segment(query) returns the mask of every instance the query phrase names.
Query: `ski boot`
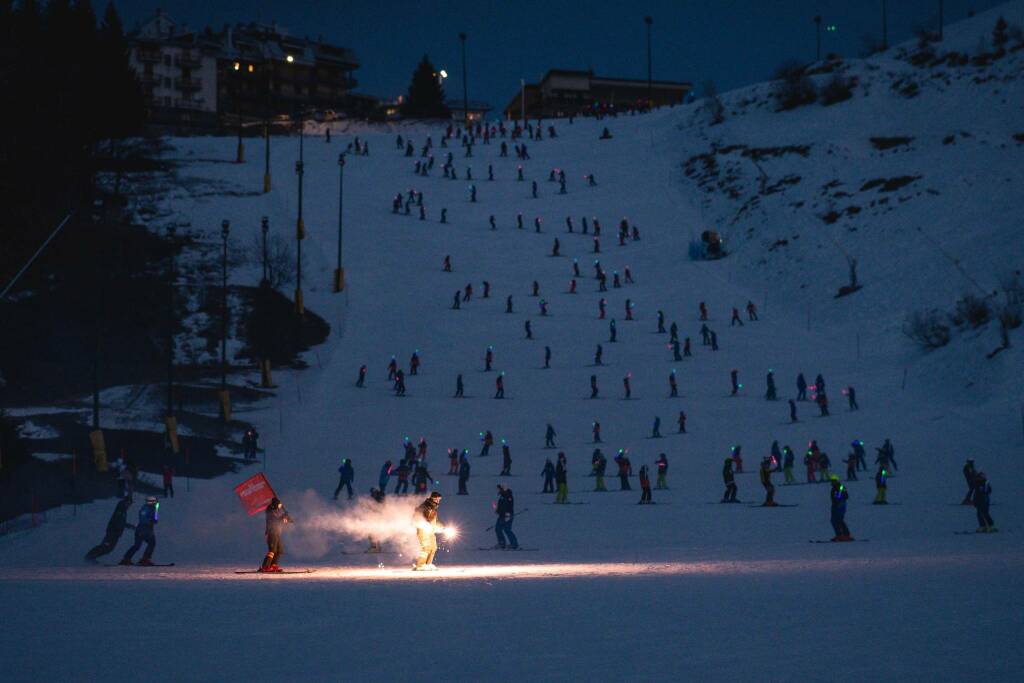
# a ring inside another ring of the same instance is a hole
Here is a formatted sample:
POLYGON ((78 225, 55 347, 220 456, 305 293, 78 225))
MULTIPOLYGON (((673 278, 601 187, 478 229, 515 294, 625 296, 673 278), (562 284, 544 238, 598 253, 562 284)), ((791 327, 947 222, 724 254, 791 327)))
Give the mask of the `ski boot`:
POLYGON ((273 573, 279 573, 283 572, 283 570, 279 565, 275 563, 270 566, 267 570, 268 572, 273 573))

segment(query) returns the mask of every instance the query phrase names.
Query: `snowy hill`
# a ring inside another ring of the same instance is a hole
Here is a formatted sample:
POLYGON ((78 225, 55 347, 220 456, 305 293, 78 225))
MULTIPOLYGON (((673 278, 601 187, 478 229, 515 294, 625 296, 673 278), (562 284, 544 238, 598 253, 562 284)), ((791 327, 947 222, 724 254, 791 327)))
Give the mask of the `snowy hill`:
MULTIPOLYGON (((313 575, 273 577, 234 574, 263 558, 262 517, 246 518, 232 490, 261 464, 212 481, 195 481, 162 504, 156 557, 177 566, 158 570, 81 566, 80 557, 100 536, 113 503, 96 503, 29 533, 0 538, 0 589, 10 610, 0 650, 19 680, 109 676, 129 665, 156 679, 233 678, 256 675, 311 679, 559 679, 835 680, 828 653, 838 652, 845 674, 872 680, 978 676, 1007 681, 1021 664, 1019 603, 1024 552, 1021 534, 1021 331, 1012 331, 1012 347, 987 360, 999 340, 993 324, 956 335, 950 345, 926 354, 899 333, 908 311, 952 305, 968 286, 937 244, 987 288, 1024 258, 1016 200, 1024 186, 1019 48, 984 66, 913 65, 910 45, 836 67, 858 81, 847 101, 774 112, 768 83, 724 95, 725 122, 710 126, 702 103, 635 117, 555 123, 559 137, 529 143, 530 161, 498 157, 498 142, 477 145, 470 159, 452 142, 457 181, 441 177, 440 127, 337 127, 330 144, 312 127, 305 143, 305 302, 332 326, 329 339, 305 355, 309 370, 276 372, 277 395, 246 414, 262 431, 266 473, 299 524, 286 539, 285 566, 315 566, 313 575), (802 453, 816 439, 841 474, 851 440, 864 439, 869 452, 893 438, 899 470, 889 484, 890 507, 874 506, 873 469, 851 483, 848 522, 860 543, 811 545, 832 535, 826 486, 776 484, 782 509, 720 504, 722 460, 742 444, 746 471, 737 477, 740 500, 758 504, 765 494, 753 473, 774 440, 797 451, 796 482, 805 482, 802 453), (404 437, 429 441, 428 463, 444 499, 440 516, 462 530, 431 575, 409 572, 411 498, 392 497, 380 513, 365 495, 386 458, 398 462, 404 437), (654 492, 654 506, 638 506, 639 486, 621 494, 609 461, 608 493, 592 492, 593 421, 600 421, 605 456, 627 448, 635 470, 667 453, 670 490, 654 492), (957 505, 966 491, 959 469, 969 455, 990 475, 999 535, 955 535, 976 527, 973 509, 957 505), (497 482, 515 489, 522 554, 474 551, 494 543, 492 500, 497 482), (347 157, 345 172, 345 293, 330 292, 337 247, 338 154, 358 135, 372 154, 347 157), (831 417, 802 401, 795 425, 786 406, 800 373, 828 380, 831 417), (560 449, 569 461, 569 506, 557 506, 541 490, 540 468, 560 449), (707 228, 721 230, 730 254, 720 262, 690 260, 690 241, 707 228), (394 143, 399 132, 420 147, 431 134, 438 163, 424 179, 394 143), (692 341, 693 356, 677 362, 655 324, 658 309, 692 341), (472 452, 468 496, 457 496, 444 451, 454 446, 472 452), (385 371, 392 354, 407 372, 414 350, 423 362, 404 397, 395 397, 385 371), (99 623, 121 637, 116 669, 80 631, 99 623), (332 502, 340 458, 354 461, 358 500, 332 502), (423 191, 426 219, 390 212, 394 194, 423 191), (862 290, 836 300, 847 270, 844 252, 858 259, 862 290), (610 275, 630 269, 635 282, 597 292, 595 258, 610 275), (706 302, 720 351, 701 345, 698 303, 706 302), (396 555, 356 556, 371 532, 396 555), (601 253, 580 230, 583 216, 602 223, 601 253), (642 236, 619 247, 614 231, 624 216, 642 236), (731 327, 730 311, 758 306, 760 320, 731 327), (499 477, 501 440, 512 448, 512 478, 499 477), (763 399, 767 371, 774 371, 781 401, 763 399), (554 168, 567 170, 568 194, 546 179, 554 168), (840 389, 855 385, 861 410, 849 411, 840 389), (452 296, 469 282, 474 297, 452 311, 452 296), (480 458, 480 435, 489 429, 499 444, 480 458), (505 372, 506 399, 493 399, 496 373, 505 372), (546 424, 556 429, 557 450, 543 449, 546 424), (892 90, 909 79, 919 84, 914 98, 892 90), (466 399, 452 398, 458 373, 465 377, 466 399), (675 369, 681 397, 669 398, 668 376, 675 369), (735 368, 744 387, 731 397, 729 374, 735 368), (575 258, 581 270, 576 295, 569 292, 575 258), (353 386, 363 363, 369 367, 366 388, 353 386), (493 347, 495 372, 483 371, 486 348, 493 347), (679 411, 687 413, 687 434, 675 433, 679 411), (386 656, 407 641, 413 656, 386 656), (591 375, 599 381, 600 398, 589 400, 591 375), (665 438, 650 438, 655 416, 665 438), (144 661, 158 647, 159 669, 144 661), (28 632, 29 647, 11 647, 28 632)), ((231 220, 233 238, 248 244, 267 215, 274 232, 291 238, 296 214, 296 139, 274 139, 272 193, 261 195, 263 165, 214 163, 234 155, 234 139, 170 139, 169 157, 182 161, 182 184, 211 190, 172 193, 150 227, 187 220, 198 239, 216 243, 222 218, 231 220)), ((971 51, 1000 14, 1020 25, 1024 1, 952 26, 938 50, 971 51)), ((233 270, 234 281, 252 283, 260 276, 253 265, 233 270)))

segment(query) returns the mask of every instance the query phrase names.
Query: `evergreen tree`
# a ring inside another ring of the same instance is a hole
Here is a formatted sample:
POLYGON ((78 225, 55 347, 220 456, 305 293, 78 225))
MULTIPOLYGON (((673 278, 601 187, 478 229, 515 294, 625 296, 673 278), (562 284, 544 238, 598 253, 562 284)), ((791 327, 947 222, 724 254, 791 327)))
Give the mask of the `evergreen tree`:
POLYGON ((409 89, 407 99, 402 108, 403 114, 408 117, 423 118, 446 118, 450 115, 445 103, 445 98, 436 69, 430 61, 427 55, 424 55, 413 75, 409 89))

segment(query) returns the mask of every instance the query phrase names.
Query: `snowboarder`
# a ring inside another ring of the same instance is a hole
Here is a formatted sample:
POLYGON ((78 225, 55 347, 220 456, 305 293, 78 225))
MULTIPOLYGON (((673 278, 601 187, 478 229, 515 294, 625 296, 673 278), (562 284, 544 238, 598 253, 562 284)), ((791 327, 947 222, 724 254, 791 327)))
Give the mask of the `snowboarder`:
POLYGON ((135 529, 135 525, 127 523, 127 513, 133 502, 132 496, 125 496, 118 501, 106 527, 105 535, 101 543, 89 550, 85 556, 86 560, 93 561, 102 556, 108 554, 114 550, 126 527, 135 529))
POLYGON ((458 477, 458 495, 468 495, 467 484, 470 474, 471 467, 465 453, 462 453, 460 457, 458 477))
POLYGON ((541 474, 544 478, 544 484, 542 493, 550 493, 554 492, 555 468, 548 457, 546 461, 541 474))
POLYGON ((339 475, 339 482, 332 499, 337 500, 339 495, 343 488, 347 489, 348 499, 353 499, 353 493, 352 484, 354 480, 354 469, 349 458, 343 458, 338 469, 339 475))
POLYGON ((158 512, 159 504, 154 496, 150 496, 140 510, 135 529, 134 543, 126 552, 119 564, 128 566, 132 564, 132 557, 141 547, 144 542, 146 546, 142 558, 139 562, 139 566, 153 566, 152 557, 156 544, 154 529, 159 520, 158 512))
POLYGON ((736 498, 737 490, 733 468, 733 458, 725 458, 722 474, 724 483, 726 488, 721 503, 734 503, 738 502, 736 498))
POLYGON ((456 381, 456 388, 454 396, 456 398, 460 398, 464 397, 464 390, 463 377, 461 373, 458 373, 456 381))
POLYGON ((545 448, 554 448, 556 447, 554 439, 556 433, 552 425, 549 422, 546 426, 545 435, 545 448))
POLYGON ((511 529, 514 518, 514 498, 512 490, 499 484, 497 488, 498 497, 494 507, 497 518, 494 528, 497 538, 497 547, 504 550, 507 546, 513 550, 518 549, 518 539, 511 529))
POLYGON ((442 497, 439 492, 434 491, 415 509, 414 524, 418 540, 420 544, 420 552, 413 567, 414 571, 436 570, 433 560, 437 550, 436 532, 445 532, 445 527, 438 518, 438 508, 442 497))
POLYGON ((886 468, 881 465, 875 475, 876 491, 876 496, 873 502, 876 505, 884 505, 889 503, 886 499, 888 472, 886 468))
POLYGON ((762 460, 760 470, 760 480, 762 485, 766 491, 766 498, 763 504, 766 507, 773 507, 778 505, 774 500, 775 487, 771 482, 772 464, 770 458, 767 457, 762 460))
POLYGON ((656 461, 657 473, 657 478, 655 486, 656 489, 668 489, 667 482, 667 473, 669 465, 665 453, 660 453, 656 461))
POLYGON ((280 500, 274 496, 266 509, 265 514, 266 523, 265 528, 265 534, 268 550, 258 571, 265 573, 275 573, 283 571, 279 565, 284 549, 282 538, 283 527, 292 521, 280 500))
POLYGON ((511 476, 511 469, 512 461, 510 449, 507 443, 503 440, 502 448, 503 466, 499 476, 511 476))
POLYGON ((358 378, 356 383, 356 387, 363 388, 365 384, 365 377, 366 375, 367 367, 364 363, 359 369, 358 378))
POLYGON ((641 466, 639 473, 639 480, 642 492, 639 504, 648 504, 652 503, 652 494, 647 465, 646 464, 641 466))
POLYGON ((799 401, 807 401, 807 384, 805 379, 802 373, 799 373, 796 382, 798 392, 796 400, 799 401))
POLYGON ((831 522, 836 535, 831 539, 834 542, 846 542, 855 540, 851 537, 849 529, 845 523, 845 515, 849 496, 845 487, 840 481, 838 475, 833 474, 830 478, 831 522))
POLYGON ((568 503, 567 497, 568 493, 567 480, 567 464, 564 452, 559 452, 557 458, 557 462, 555 470, 555 482, 557 485, 557 493, 555 503, 565 504, 568 503))
POLYGON ((975 469, 974 460, 968 457, 962 470, 968 487, 968 490, 962 502, 963 506, 972 504, 974 492, 977 480, 977 473, 975 469))
POLYGON ((984 472, 979 472, 976 478, 973 493, 973 503, 975 507, 979 526, 977 530, 980 533, 989 533, 997 531, 992 518, 989 513, 991 490, 992 490, 984 472))

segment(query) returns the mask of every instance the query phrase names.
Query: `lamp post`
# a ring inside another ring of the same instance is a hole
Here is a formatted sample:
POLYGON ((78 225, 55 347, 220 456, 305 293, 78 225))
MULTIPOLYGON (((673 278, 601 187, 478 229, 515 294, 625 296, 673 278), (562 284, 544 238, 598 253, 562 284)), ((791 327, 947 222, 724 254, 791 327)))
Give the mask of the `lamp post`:
POLYGON ((296 313, 301 317, 304 313, 304 307, 302 289, 302 242, 305 236, 303 216, 304 144, 303 128, 304 124, 303 118, 300 111, 300 132, 299 159, 296 163, 296 171, 298 178, 298 201, 296 231, 297 248, 296 273, 295 307, 296 313))
POLYGON ((226 422, 230 420, 231 415, 230 408, 230 401, 227 386, 227 376, 228 364, 226 352, 226 344, 228 333, 228 290, 227 285, 228 273, 227 250, 230 224, 228 220, 223 220, 221 226, 222 248, 222 278, 221 337, 221 368, 220 415, 221 419, 226 422))
POLYGON ((265 168, 263 193, 269 193, 271 189, 270 148, 271 98, 271 80, 272 62, 268 57, 264 61, 265 83, 265 117, 264 126, 265 148, 265 168))
MULTIPOLYGON (((94 320, 94 336, 92 430, 96 431, 100 429, 100 403, 99 399, 102 346, 102 321, 104 306, 103 270, 101 264, 101 240, 95 238, 94 243, 93 263, 94 267, 94 299, 95 303, 94 320)), ((93 204, 93 210, 91 216, 94 229, 99 228, 102 220, 103 201, 97 198, 93 204)))
POLYGON ((467 35, 463 32, 459 32, 459 37, 461 44, 462 57, 463 77, 463 104, 464 122, 465 126, 469 127, 468 104, 468 79, 467 72, 466 49, 466 41, 467 35))
POLYGON ((242 125, 241 102, 241 92, 242 66, 239 61, 234 61, 233 66, 235 74, 234 80, 235 84, 235 96, 237 123, 237 142, 236 163, 240 164, 244 162, 243 129, 242 125))
POLYGON ((653 108, 652 81, 652 59, 651 36, 651 28, 653 20, 651 16, 645 16, 644 19, 647 29, 647 60, 648 82, 648 108, 653 108))
POLYGON ((260 286, 264 287, 269 284, 268 271, 268 248, 267 241, 269 229, 269 224, 268 217, 264 216, 261 220, 262 250, 262 260, 263 274, 260 286))
POLYGON ((344 178, 345 154, 341 153, 338 158, 339 172, 339 200, 338 223, 338 236, 337 265, 334 280, 334 290, 336 293, 344 290, 344 272, 342 262, 343 248, 343 198, 344 178))
POLYGON ((820 61, 821 57, 821 38, 820 34, 821 30, 821 23, 822 19, 820 15, 814 16, 814 22, 816 26, 816 61, 820 61))

